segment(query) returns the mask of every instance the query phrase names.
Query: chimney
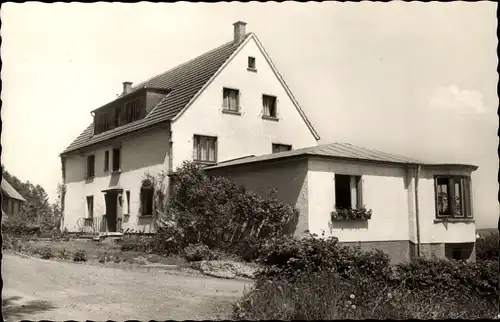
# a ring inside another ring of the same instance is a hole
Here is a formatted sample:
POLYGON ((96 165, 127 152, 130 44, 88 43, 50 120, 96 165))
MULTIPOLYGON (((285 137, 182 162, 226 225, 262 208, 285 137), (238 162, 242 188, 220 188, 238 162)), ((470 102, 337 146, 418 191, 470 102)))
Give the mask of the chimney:
POLYGON ((132 83, 127 81, 128 82, 123 82, 123 92, 122 94, 124 95, 129 93, 131 89, 132 83))
POLYGON ((233 24, 234 28, 234 42, 238 43, 242 41, 244 38, 246 33, 245 28, 246 23, 241 21, 238 21, 233 24))

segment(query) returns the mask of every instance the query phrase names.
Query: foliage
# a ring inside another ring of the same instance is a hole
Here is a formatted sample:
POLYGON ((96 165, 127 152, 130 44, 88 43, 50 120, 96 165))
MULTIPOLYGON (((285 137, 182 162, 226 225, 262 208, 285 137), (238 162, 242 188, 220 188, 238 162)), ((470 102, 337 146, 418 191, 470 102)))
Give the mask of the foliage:
MULTIPOLYGON (((22 217, 22 221, 29 227, 40 227, 41 230, 51 230, 54 228, 58 227, 59 221, 61 217, 61 211, 57 204, 50 205, 48 195, 43 187, 37 184, 34 184, 29 181, 23 182, 13 175, 6 171, 2 164, 2 177, 10 183, 14 189, 20 193, 26 200, 26 203, 22 203, 21 214, 14 217, 22 217)), ((9 216, 8 222, 12 220, 14 216, 9 216)))
POLYGON ((40 250, 40 254, 42 259, 49 259, 53 257, 54 255, 51 247, 50 246, 46 246, 40 250))
POLYGON ((475 245, 476 249, 476 260, 498 260, 499 256, 500 243, 499 232, 494 232, 484 237, 477 240, 475 245))
POLYGON ((87 254, 85 250, 78 250, 74 253, 73 257, 73 261, 78 262, 83 262, 87 261, 87 254))
POLYGON ((28 217, 24 211, 15 216, 10 216, 8 220, 2 223, 2 233, 6 235, 16 236, 20 237, 21 236, 36 236, 41 234, 41 230, 39 226, 29 222, 29 215, 28 217))
POLYGON ((200 261, 209 260, 207 261, 215 260, 219 259, 219 254, 210 249, 205 245, 201 244, 197 244, 195 245, 188 245, 184 250, 184 256, 186 260, 191 261, 200 261))
POLYGON ((483 261, 474 263, 472 262, 445 260, 431 260, 423 258, 419 258, 407 263, 400 264, 396 266, 396 275, 399 280, 405 280, 409 290, 438 290, 446 292, 457 291, 463 293, 475 295, 493 301, 498 299, 498 293, 500 270, 496 261, 483 261))
POLYGON ((331 215, 331 219, 332 221, 339 220, 366 220, 371 219, 372 213, 372 209, 369 210, 364 207, 356 208, 340 208, 333 211, 332 211, 331 215))
POLYGON ((334 271, 342 277, 349 278, 361 271, 368 276, 380 277, 391 276, 390 262, 388 256, 384 253, 378 250, 368 251, 362 251, 358 248, 342 246, 337 246, 337 238, 333 237, 327 238, 321 238, 313 234, 301 239, 286 236, 270 240, 264 245, 260 251, 260 262, 266 266, 266 269, 262 271, 260 275, 269 279, 281 278, 285 278, 292 281, 305 273, 309 273, 325 269, 330 269, 334 271))
POLYGON ((314 320, 321 319, 411 319, 441 319, 445 318, 462 319, 491 318, 497 313, 499 280, 500 273, 497 261, 485 261, 473 262, 446 260, 417 259, 391 267, 387 255, 379 251, 362 251, 358 248, 337 246, 335 238, 325 239, 312 235, 301 240, 285 237, 277 238, 266 243, 260 251, 260 262, 267 266, 258 273, 255 285, 234 307, 235 319, 271 319, 283 320, 296 319, 314 320))
MULTIPOLYGON (((212 249, 222 249, 228 251, 241 251, 242 241, 250 238, 263 239, 293 232, 292 228, 298 217, 298 211, 292 206, 284 204, 277 199, 272 193, 266 198, 261 197, 238 186, 229 178, 208 176, 200 166, 185 161, 182 166, 172 175, 171 190, 171 199, 164 198, 166 191, 155 193, 156 198, 155 205, 161 204, 156 209, 158 216, 158 241, 156 245, 164 252, 173 252, 180 251, 188 245, 202 243, 212 249)), ((156 176, 155 186, 166 187, 159 183, 167 177, 163 173, 156 176)))
POLYGON ((64 259, 69 259, 70 257, 70 252, 65 248, 61 248, 63 249, 59 249, 59 258, 64 259))
POLYGON ((146 252, 150 252, 153 248, 153 242, 152 238, 148 236, 143 234, 139 234, 134 238, 125 238, 121 241, 118 242, 121 246, 121 251, 131 251, 146 252))
POLYGON ((421 290, 415 289, 408 289, 404 281, 389 282, 385 279, 379 279, 360 274, 354 279, 343 278, 334 272, 327 270, 320 270, 303 274, 294 282, 283 279, 270 281, 265 279, 259 282, 257 286, 246 292, 241 300, 234 305, 234 318, 240 320, 307 320, 360 319, 463 319, 492 318, 496 313, 497 308, 495 302, 487 301, 475 294, 464 293, 458 290, 442 290, 438 288, 421 290))

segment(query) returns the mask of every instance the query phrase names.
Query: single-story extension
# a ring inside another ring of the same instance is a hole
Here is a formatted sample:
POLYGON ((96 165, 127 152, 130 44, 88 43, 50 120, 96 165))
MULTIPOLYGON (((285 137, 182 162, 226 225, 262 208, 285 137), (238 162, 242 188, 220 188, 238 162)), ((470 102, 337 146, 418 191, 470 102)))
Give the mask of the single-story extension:
POLYGON ((270 189, 276 189, 277 197, 284 202, 296 206, 301 213, 295 232, 295 236, 302 236, 308 231, 319 235, 337 237, 340 244, 357 245, 364 249, 377 248, 388 253, 394 263, 400 262, 418 256, 475 260, 475 250, 476 230, 474 221, 471 184, 471 174, 478 166, 462 164, 431 164, 404 157, 342 143, 335 143, 260 156, 252 156, 224 162, 204 168, 209 174, 230 177, 239 184, 262 195, 267 195, 270 189))

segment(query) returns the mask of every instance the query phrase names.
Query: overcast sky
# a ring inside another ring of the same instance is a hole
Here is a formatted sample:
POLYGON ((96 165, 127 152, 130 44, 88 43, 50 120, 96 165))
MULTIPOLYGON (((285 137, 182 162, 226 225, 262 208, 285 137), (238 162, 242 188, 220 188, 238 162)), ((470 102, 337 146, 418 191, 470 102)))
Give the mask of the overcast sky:
POLYGON ((322 138, 321 143, 346 142, 430 161, 470 163, 480 166, 473 176, 474 200, 478 227, 495 226, 499 215, 497 172, 499 163, 497 155, 498 129, 496 6, 495 2, 407 3, 343 3, 331 2, 241 3, 105 4, 46 4, 29 2, 24 4, 3 3, 1 10, 2 65, 2 162, 11 173, 22 179, 41 184, 54 200, 61 176, 59 155, 92 120, 90 111, 112 100, 121 90, 123 81, 139 82, 231 40, 234 21, 247 21, 247 31, 256 33, 322 138))

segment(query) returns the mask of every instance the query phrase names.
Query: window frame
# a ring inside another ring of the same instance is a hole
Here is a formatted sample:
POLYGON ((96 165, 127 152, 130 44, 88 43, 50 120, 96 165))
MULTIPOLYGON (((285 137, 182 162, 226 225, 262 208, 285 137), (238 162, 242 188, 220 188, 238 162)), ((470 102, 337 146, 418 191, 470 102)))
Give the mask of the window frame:
POLYGON ((339 181, 339 177, 347 177, 349 180, 349 197, 350 209, 359 209, 364 207, 363 200, 363 179, 362 175, 347 174, 341 173, 334 173, 334 189, 335 203, 337 203, 333 206, 337 209, 346 209, 344 208, 338 208, 337 205, 338 204, 337 187, 338 187, 337 182, 339 181), (353 200, 352 196, 353 198, 352 191, 354 187, 356 191, 356 198, 355 203, 353 200), (355 204, 353 207, 354 202, 355 204))
POLYGON ((87 212, 86 219, 93 219, 94 217, 94 207, 95 209, 94 202, 94 196, 92 195, 90 196, 86 196, 86 200, 87 212))
POLYGON ((251 71, 255 71, 257 70, 256 65, 256 58, 252 56, 248 56, 247 65, 247 69, 251 71))
POLYGON ((95 154, 91 154, 86 156, 86 179, 91 179, 95 177, 95 154), (92 160, 92 162, 89 161, 92 160))
POLYGON ((474 219, 472 203, 472 189, 470 176, 438 174, 439 175, 434 175, 434 188, 435 210, 435 218, 439 220, 442 219, 465 220, 474 219), (440 211, 440 206, 438 192, 439 194, 438 185, 438 179, 446 179, 447 181, 446 187, 447 187, 448 212, 445 213, 440 211), (456 184, 459 183, 460 205, 461 210, 460 214, 457 214, 457 202, 450 203, 449 200, 456 200, 456 184))
POLYGON ((109 170, 109 150, 106 150, 104 156, 104 167, 103 171, 106 172, 110 171, 109 170))
POLYGON ((121 172, 122 159, 121 157, 122 155, 121 151, 121 147, 116 147, 112 149, 112 164, 111 168, 112 172, 121 172), (115 156, 115 151, 118 151, 118 160, 117 169, 115 166, 115 160, 116 154, 115 156))
POLYGON ((128 190, 125 192, 127 203, 127 213, 126 211, 125 215, 130 215, 130 190, 128 190))
POLYGON ((292 151, 293 149, 292 145, 279 143, 272 143, 272 153, 279 153, 283 152, 292 151), (276 150, 274 149, 280 147, 289 147, 289 149, 284 151, 274 151, 276 150))
POLYGON ((240 99, 241 93, 239 89, 227 87, 223 87, 222 94, 222 104, 223 110, 224 112, 235 113, 240 113, 241 109, 240 103, 240 99), (235 92, 236 94, 236 109, 233 109, 231 105, 230 107, 229 101, 230 103, 229 97, 231 92, 235 92), (226 101, 226 92, 228 94, 228 98, 226 101))
POLYGON ((154 210, 154 187, 150 185, 146 185, 144 181, 141 186, 140 195, 140 202, 141 206, 140 215, 142 217, 146 217, 153 216, 154 210), (150 203, 146 202, 150 200, 150 203))
POLYGON ((277 111, 278 100, 277 96, 268 94, 262 94, 262 112, 263 118, 270 119, 278 119, 278 109, 277 111), (274 106, 273 110, 270 110, 268 115, 266 112, 265 103, 266 98, 267 99, 274 99, 274 106), (270 113, 273 111, 274 111, 274 113, 270 113))
POLYGON ((203 135, 199 134, 193 134, 193 161, 197 163, 208 164, 216 164, 218 157, 218 137, 216 136, 203 135), (198 145, 201 145, 201 142, 198 144, 197 138, 198 140, 205 139, 206 141, 206 159, 201 158, 203 150, 198 150, 198 145), (210 139, 214 141, 214 160, 210 160, 209 145, 208 140, 210 139))

